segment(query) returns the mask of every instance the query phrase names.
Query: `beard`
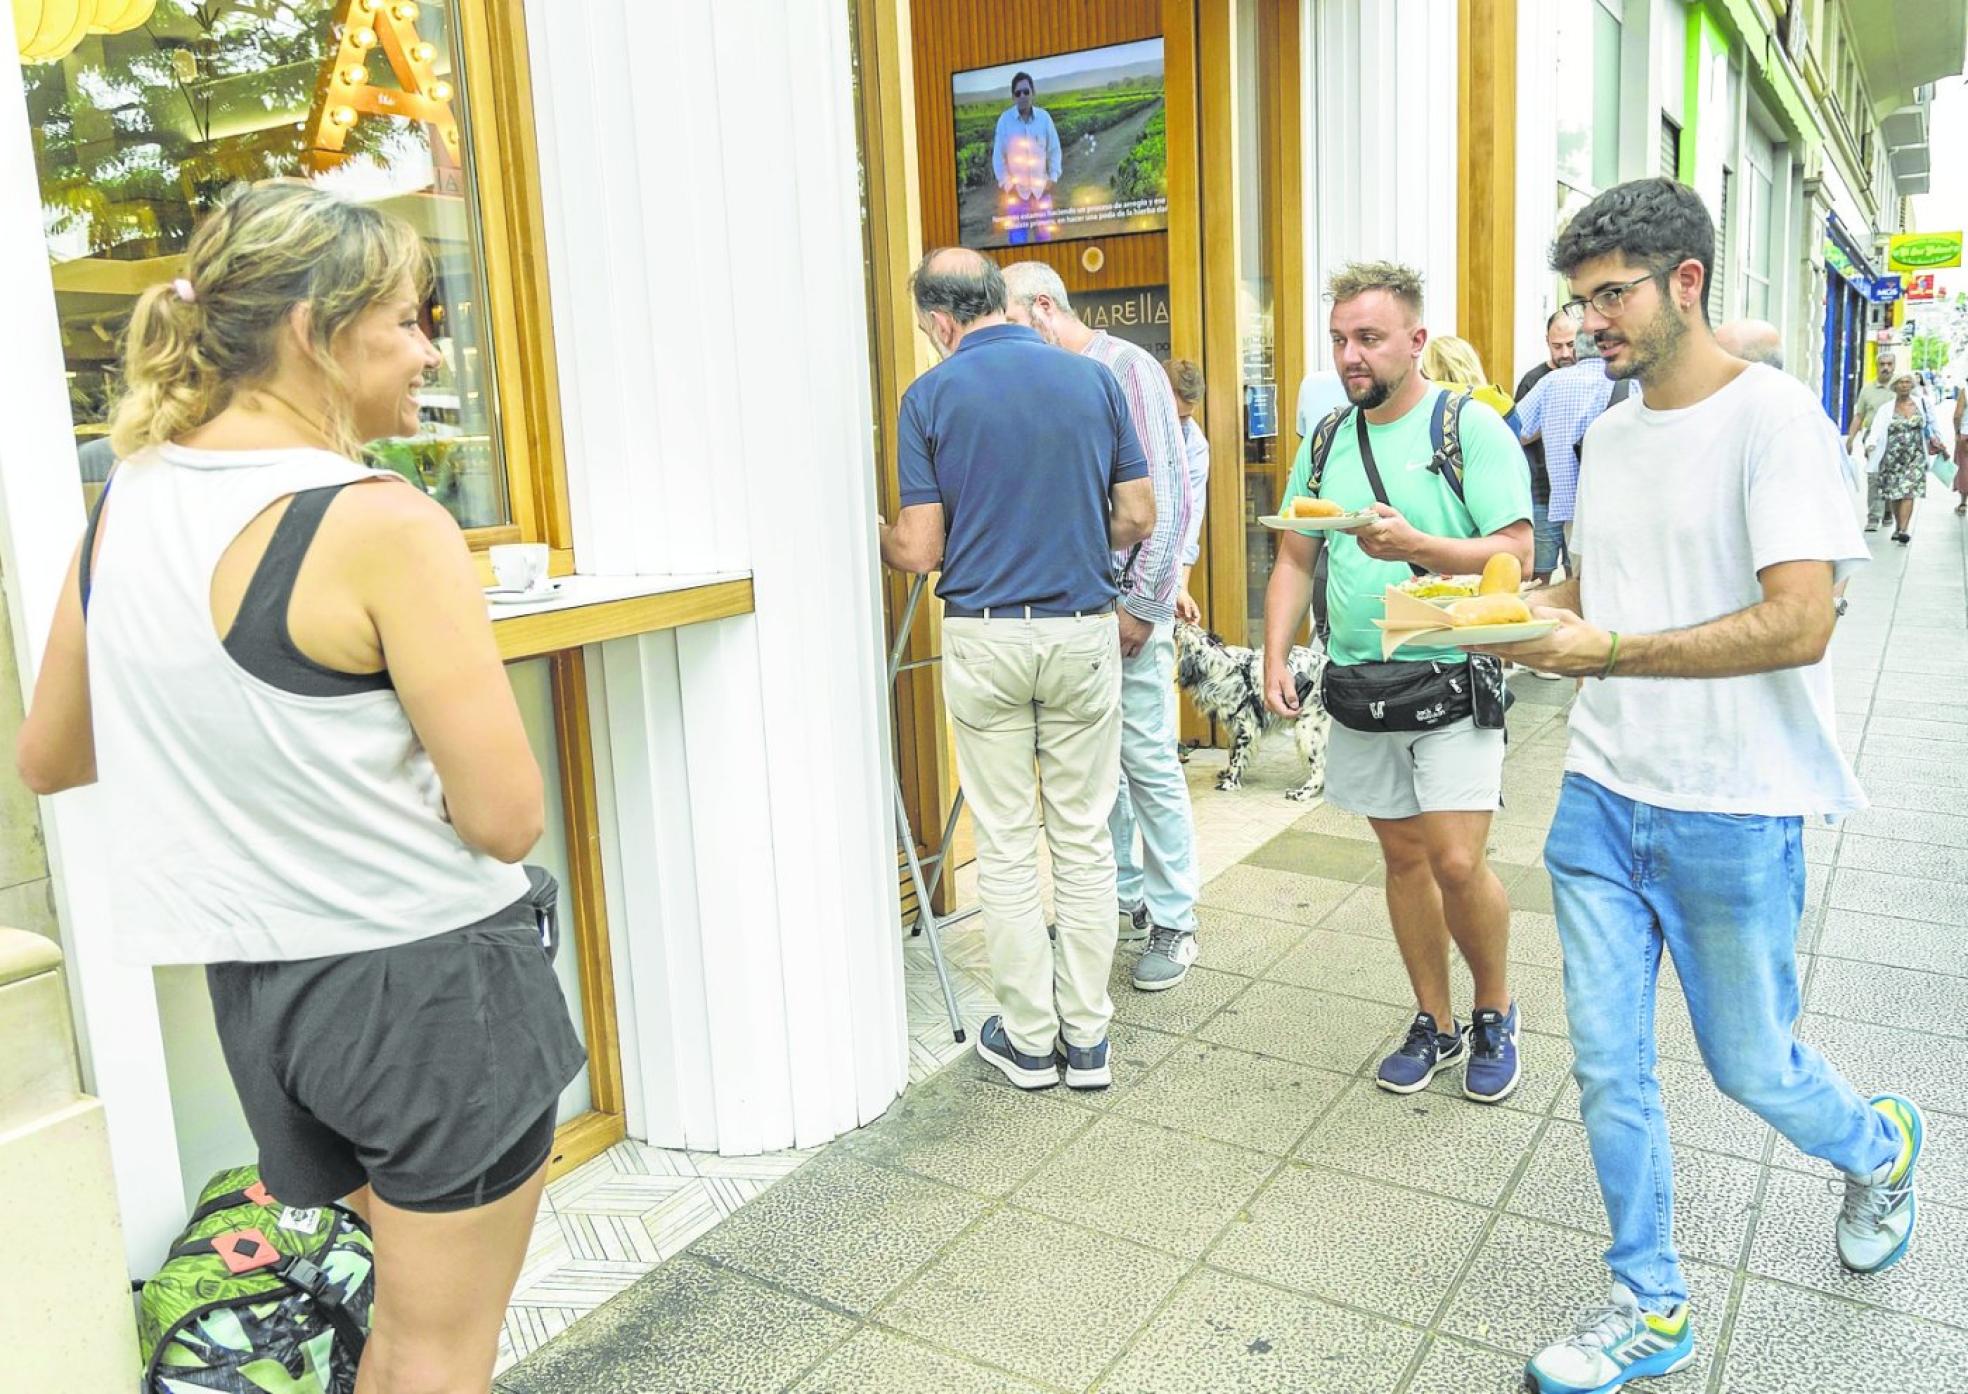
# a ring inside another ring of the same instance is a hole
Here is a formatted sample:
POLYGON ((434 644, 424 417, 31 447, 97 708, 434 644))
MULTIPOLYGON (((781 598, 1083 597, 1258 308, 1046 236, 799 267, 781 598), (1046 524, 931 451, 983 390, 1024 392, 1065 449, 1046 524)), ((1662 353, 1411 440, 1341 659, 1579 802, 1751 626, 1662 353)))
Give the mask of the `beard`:
POLYGON ((1344 380, 1343 388, 1349 401, 1355 406, 1365 410, 1375 409, 1387 401, 1402 382, 1389 383, 1374 375, 1364 387, 1349 380, 1344 380))
MULTIPOLYGON (((1613 337, 1625 341, 1628 351, 1619 364, 1607 363, 1603 366, 1609 379, 1617 380, 1646 377, 1670 366, 1680 353, 1689 331, 1687 323, 1664 298, 1655 315, 1649 320, 1613 337)), ((1602 346, 1609 333, 1602 330, 1598 336, 1602 346)))

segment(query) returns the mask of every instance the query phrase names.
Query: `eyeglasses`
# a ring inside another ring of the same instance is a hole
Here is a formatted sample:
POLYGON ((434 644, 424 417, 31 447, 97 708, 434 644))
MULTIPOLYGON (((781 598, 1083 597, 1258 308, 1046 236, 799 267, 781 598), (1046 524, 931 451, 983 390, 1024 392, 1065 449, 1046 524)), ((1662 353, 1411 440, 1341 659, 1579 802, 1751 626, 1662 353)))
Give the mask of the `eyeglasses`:
POLYGON ((1649 273, 1625 283, 1604 287, 1590 296, 1572 299, 1561 306, 1562 311, 1575 323, 1582 321, 1588 304, 1601 316, 1609 319, 1618 317, 1624 313, 1626 296, 1634 289, 1666 273, 1649 273))

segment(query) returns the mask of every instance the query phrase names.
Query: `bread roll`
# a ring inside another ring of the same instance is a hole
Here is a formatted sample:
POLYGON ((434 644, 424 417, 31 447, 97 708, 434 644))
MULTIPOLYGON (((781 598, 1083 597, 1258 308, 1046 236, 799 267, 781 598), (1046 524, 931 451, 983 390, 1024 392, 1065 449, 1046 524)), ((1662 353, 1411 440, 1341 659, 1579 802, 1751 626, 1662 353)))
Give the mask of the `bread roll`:
POLYGON ((1485 566, 1478 588, 1478 595, 1490 595, 1497 594, 1514 595, 1519 592, 1522 582, 1521 564, 1515 554, 1501 552, 1491 556, 1485 566))
POLYGON ((1453 626, 1460 627, 1516 624, 1528 622, 1532 618, 1528 607, 1520 596, 1489 594, 1456 601, 1444 608, 1453 626))
POLYGON ((1289 516, 1296 518, 1321 517, 1336 517, 1344 514, 1344 509, 1336 502, 1322 498, 1302 496, 1291 500, 1289 516))

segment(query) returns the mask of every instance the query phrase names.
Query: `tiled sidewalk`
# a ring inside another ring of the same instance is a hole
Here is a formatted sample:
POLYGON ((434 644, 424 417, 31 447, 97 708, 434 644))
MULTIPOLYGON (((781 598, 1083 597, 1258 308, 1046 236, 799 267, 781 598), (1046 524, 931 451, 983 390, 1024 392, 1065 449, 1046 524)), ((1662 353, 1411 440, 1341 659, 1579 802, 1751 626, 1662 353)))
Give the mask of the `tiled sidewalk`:
MULTIPOLYGON (((840 1141, 500 1379, 509 1394, 780 1391, 1099 1391, 1473 1394, 1514 1389, 1524 1355, 1603 1291, 1603 1222, 1568 1076, 1555 926, 1538 851, 1555 799, 1569 685, 1519 679, 1506 797, 1491 845, 1513 902, 1513 968, 1526 1026, 1526 1086, 1501 1109, 1467 1104, 1444 1078, 1431 1093, 1397 1100, 1372 1089, 1371 1066, 1411 1012, 1363 824, 1331 809, 1314 810, 1207 882, 1202 965, 1173 993, 1140 995, 1115 974, 1117 1086, 1106 1094, 1019 1096, 971 1057, 914 1088, 876 1125, 840 1141)), ((1963 527, 1935 498, 1926 503, 1911 551, 1880 540, 1835 643, 1841 732, 1875 805, 1837 830, 1809 833, 1805 1033, 1864 1090, 1893 1086, 1921 1102, 1930 1122, 1918 1240, 1903 1266, 1868 1280, 1843 1274, 1832 1257, 1828 1170, 1802 1158, 1707 1083, 1672 976, 1660 995, 1662 1076, 1677 1147, 1678 1227, 1694 1288, 1701 1358, 1684 1374, 1639 1386, 1667 1394, 1817 1394, 1861 1388, 1916 1394, 1959 1389, 1968 1360, 1968 931, 1968 666, 1963 527)), ((1223 798, 1282 803, 1291 754, 1275 741, 1246 791, 1223 798)))

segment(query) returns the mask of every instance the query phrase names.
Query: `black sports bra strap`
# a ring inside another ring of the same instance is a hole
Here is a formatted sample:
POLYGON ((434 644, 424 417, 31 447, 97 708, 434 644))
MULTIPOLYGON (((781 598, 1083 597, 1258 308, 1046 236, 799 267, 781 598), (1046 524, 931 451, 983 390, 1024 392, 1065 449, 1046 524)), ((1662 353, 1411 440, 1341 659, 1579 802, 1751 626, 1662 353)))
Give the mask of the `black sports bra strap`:
POLYGON ((347 484, 343 483, 296 492, 279 521, 250 580, 232 629, 235 634, 251 615, 257 624, 270 617, 284 630, 285 617, 301 565, 330 503, 347 484))
POLYGON ((83 614, 86 619, 91 590, 93 562, 101 516, 115 476, 112 471, 89 514, 79 556, 79 572, 78 576, 80 599, 83 614))

